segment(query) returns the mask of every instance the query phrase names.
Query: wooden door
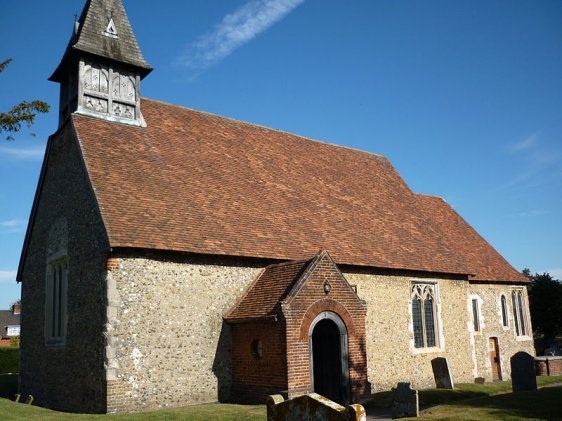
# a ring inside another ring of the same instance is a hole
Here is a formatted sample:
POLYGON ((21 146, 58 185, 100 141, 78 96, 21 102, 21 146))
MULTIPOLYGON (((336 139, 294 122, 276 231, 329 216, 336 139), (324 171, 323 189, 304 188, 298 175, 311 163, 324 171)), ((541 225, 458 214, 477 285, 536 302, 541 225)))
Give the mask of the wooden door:
POLYGON ((501 372, 500 357, 500 353, 498 345, 498 339, 495 337, 489 337, 489 349, 490 359, 492 370, 492 377, 494 381, 501 380, 502 378, 501 372))
POLYGON ((342 404, 342 393, 341 364, 342 355, 340 347, 340 335, 337 324, 329 319, 324 319, 316 324, 313 331, 312 338, 313 368, 314 392, 319 394, 338 403, 342 404))

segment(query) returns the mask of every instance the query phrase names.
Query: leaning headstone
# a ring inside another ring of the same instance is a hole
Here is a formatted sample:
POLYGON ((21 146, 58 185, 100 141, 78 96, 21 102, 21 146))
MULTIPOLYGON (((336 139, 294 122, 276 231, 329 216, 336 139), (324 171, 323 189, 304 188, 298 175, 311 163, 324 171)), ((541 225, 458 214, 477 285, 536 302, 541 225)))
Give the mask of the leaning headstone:
POLYGON ((533 390, 537 390, 537 386, 535 374, 535 370, 534 357, 525 352, 518 352, 512 356, 510 360, 511 364, 511 370, 512 388, 513 392, 533 390))
POLYGON ((435 382, 437 388, 450 389, 454 389, 454 384, 452 376, 449 369, 447 358, 441 357, 432 359, 431 361, 435 382))
POLYGON ((392 418, 417 417, 419 416, 419 404, 418 391, 411 388, 411 383, 401 382, 396 386, 398 387, 392 389, 393 395, 392 418))
POLYGON ((475 383, 478 384, 485 384, 485 378, 483 377, 476 377, 475 379, 475 383))

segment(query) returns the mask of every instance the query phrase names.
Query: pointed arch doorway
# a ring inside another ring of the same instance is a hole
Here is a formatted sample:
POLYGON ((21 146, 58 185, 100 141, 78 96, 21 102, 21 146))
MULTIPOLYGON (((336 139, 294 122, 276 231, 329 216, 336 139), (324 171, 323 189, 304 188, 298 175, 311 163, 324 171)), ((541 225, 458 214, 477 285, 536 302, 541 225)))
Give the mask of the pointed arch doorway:
POLYGON ((330 311, 326 311, 319 314, 311 324, 309 332, 309 340, 311 353, 310 358, 312 383, 314 392, 341 404, 349 404, 348 342, 347 329, 344 322, 337 314, 330 311))

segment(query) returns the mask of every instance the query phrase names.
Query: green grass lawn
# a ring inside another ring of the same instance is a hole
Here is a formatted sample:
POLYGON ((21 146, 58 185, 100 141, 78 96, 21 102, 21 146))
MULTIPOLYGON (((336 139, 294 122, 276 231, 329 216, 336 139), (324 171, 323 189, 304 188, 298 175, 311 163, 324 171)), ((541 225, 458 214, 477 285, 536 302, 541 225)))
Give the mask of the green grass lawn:
MULTIPOLYGON (((556 385, 531 392, 511 393, 511 382, 488 383, 483 385, 473 384, 458 384, 456 390, 433 389, 421 390, 419 393, 421 405, 429 408, 422 411, 420 420, 458 420, 462 421, 471 420, 530 420, 562 420, 562 376, 537 377, 538 386, 556 385)), ((210 421, 243 421, 264 420, 266 415, 265 405, 240 405, 218 404, 202 405, 132 414, 94 415, 62 413, 34 406, 14 403, 7 399, 0 399, 0 421, 23 421, 30 420, 53 421, 102 421, 173 421, 177 420, 210 421)), ((368 405, 382 407, 389 407, 391 402, 391 392, 376 393, 368 405)))
POLYGON ((515 421, 521 420, 532 421, 551 421, 562 420, 562 386, 556 386, 542 388, 537 391, 501 394, 448 403, 422 410, 419 418, 409 418, 421 421, 457 421, 480 420, 515 421))
MULTIPOLYGON (((473 383, 456 384, 454 390, 440 389, 429 389, 419 390, 420 407, 424 407, 463 400, 489 396, 511 392, 511 381, 488 383, 482 385, 473 383)), ((389 408, 392 404, 392 392, 388 391, 374 393, 372 399, 364 406, 369 407, 389 408)), ((537 387, 541 387, 553 384, 562 384, 562 376, 537 376, 537 387)))
POLYGON ((54 411, 38 407, 15 403, 6 399, 0 399, 0 421, 24 421, 28 420, 53 421, 99 421, 103 420, 112 421, 173 421, 177 420, 210 421, 264 421, 266 414, 265 405, 241 405, 219 404, 201 405, 131 414, 92 415, 84 414, 71 414, 54 411))

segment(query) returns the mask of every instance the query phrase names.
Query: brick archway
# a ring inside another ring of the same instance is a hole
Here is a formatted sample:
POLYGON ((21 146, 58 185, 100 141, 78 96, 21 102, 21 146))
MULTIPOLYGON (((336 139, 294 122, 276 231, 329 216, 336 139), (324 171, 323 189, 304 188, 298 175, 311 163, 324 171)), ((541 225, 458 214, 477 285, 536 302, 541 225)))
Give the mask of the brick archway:
POLYGON ((312 390, 341 404, 346 405, 350 403, 349 398, 350 389, 349 384, 349 364, 348 331, 346 324, 337 314, 331 311, 323 311, 316 316, 310 325, 308 335, 312 390), (328 327, 329 336, 328 341, 323 341, 324 333, 318 334, 320 329, 326 330, 324 326, 328 327), (326 371, 331 371, 330 375, 326 376, 326 371), (335 372, 331 370, 340 368, 335 372))
POLYGON ((301 340, 307 340, 309 335, 311 325, 318 315, 324 312, 333 312, 340 318, 341 318, 346 327, 349 336, 355 336, 356 332, 355 325, 352 317, 347 309, 337 301, 330 298, 322 299, 315 302, 307 309, 300 326, 300 334, 299 336, 301 340))
MULTIPOLYGON (((338 381, 330 384, 341 384, 341 379, 345 377, 345 393, 340 394, 341 403, 360 402, 370 396, 370 385, 367 378, 366 345, 365 328, 366 304, 350 285, 327 252, 323 250, 310 260, 288 262, 271 265, 262 272, 239 302, 224 317, 232 325, 233 349, 232 353, 233 367, 233 392, 238 401, 249 401, 251 396, 256 400, 275 393, 284 393, 290 398, 315 391, 311 357, 312 343, 309 336, 319 315, 331 315, 335 327, 328 320, 317 333, 318 344, 327 341, 347 355, 335 354, 322 354, 327 360, 336 361, 335 365, 344 366, 338 381), (252 343, 259 339, 263 345, 263 356, 257 358, 250 352, 252 343), (345 344, 338 342, 342 333, 345 337, 345 344)), ((323 360, 317 366, 332 367, 323 360)), ((325 379, 334 374, 328 367, 325 379)))

